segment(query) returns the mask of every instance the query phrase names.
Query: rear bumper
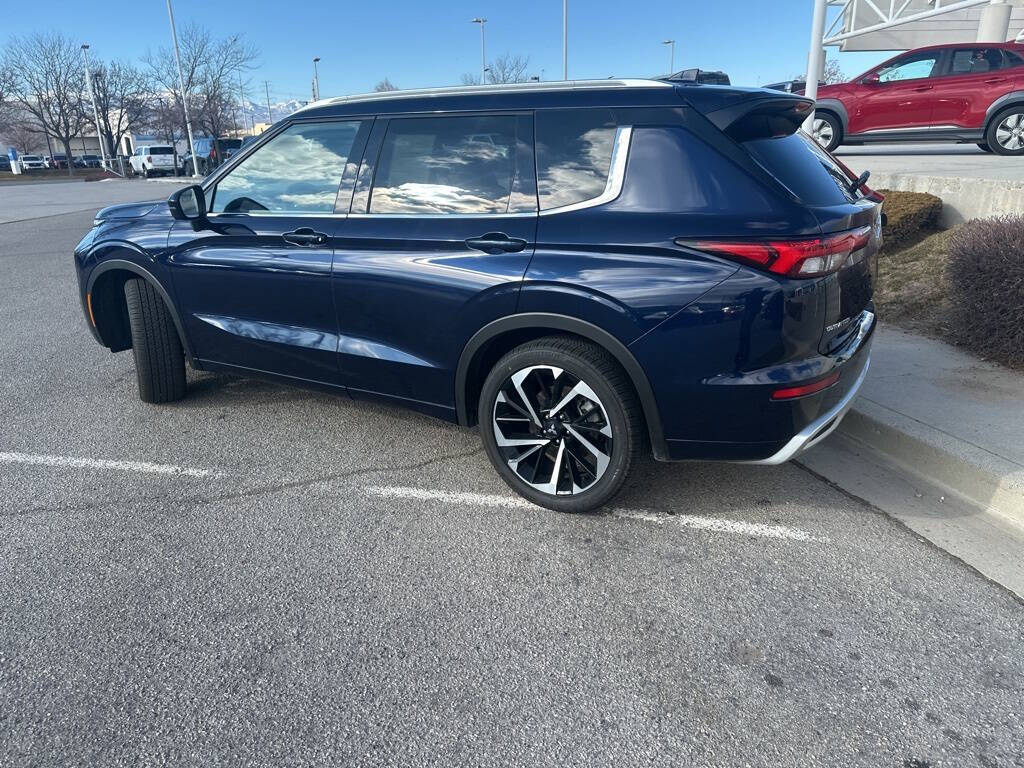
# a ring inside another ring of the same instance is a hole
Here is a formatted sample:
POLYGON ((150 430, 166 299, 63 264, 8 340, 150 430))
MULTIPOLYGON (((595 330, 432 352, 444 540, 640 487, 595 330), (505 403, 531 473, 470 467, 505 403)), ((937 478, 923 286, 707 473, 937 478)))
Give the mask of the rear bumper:
POLYGON ((789 461, 820 442, 835 430, 851 407, 866 377, 870 363, 870 353, 865 351, 866 356, 861 372, 848 392, 833 408, 809 424, 791 439, 777 452, 766 458, 745 463, 768 465, 777 465, 789 461))

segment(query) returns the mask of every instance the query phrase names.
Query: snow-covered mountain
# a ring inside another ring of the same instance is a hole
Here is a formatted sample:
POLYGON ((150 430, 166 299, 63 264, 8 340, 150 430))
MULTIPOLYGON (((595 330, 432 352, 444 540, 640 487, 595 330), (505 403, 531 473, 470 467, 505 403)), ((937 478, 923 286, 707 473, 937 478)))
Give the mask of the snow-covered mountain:
MULTIPOLYGON (((242 104, 239 117, 244 114, 247 124, 272 122, 269 118, 266 104, 249 99, 242 104)), ((271 104, 273 121, 277 121, 296 111, 309 102, 293 99, 271 104)))

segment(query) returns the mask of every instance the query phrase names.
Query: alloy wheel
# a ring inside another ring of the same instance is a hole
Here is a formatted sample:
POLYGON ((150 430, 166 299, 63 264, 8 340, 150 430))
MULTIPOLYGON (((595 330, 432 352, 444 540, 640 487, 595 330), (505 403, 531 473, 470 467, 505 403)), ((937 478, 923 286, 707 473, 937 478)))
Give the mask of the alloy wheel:
POLYGON ((611 460, 613 441, 612 427, 605 407, 590 385, 562 368, 548 365, 535 365, 516 371, 503 382, 496 396, 492 415, 495 440, 503 459, 521 480, 538 491, 554 495, 574 495, 590 489, 604 474, 611 460))
POLYGON ((834 131, 830 122, 820 118, 815 118, 813 122, 812 131, 812 136, 817 143, 827 149, 830 145, 834 137, 834 131))
POLYGON ((1014 112, 1005 116, 996 127, 995 137, 1000 146, 1008 150, 1016 151, 1024 148, 1024 112, 1014 112))

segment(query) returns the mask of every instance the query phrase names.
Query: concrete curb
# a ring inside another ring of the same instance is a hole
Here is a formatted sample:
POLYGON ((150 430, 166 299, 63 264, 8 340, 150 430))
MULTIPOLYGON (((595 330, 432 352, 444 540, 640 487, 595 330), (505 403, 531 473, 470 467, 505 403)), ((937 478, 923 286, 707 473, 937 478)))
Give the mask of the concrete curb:
POLYGON ((838 430, 866 447, 883 455, 903 472, 932 484, 976 509, 995 516, 1020 528, 1024 528, 1024 469, 1017 463, 862 397, 857 400, 838 430))

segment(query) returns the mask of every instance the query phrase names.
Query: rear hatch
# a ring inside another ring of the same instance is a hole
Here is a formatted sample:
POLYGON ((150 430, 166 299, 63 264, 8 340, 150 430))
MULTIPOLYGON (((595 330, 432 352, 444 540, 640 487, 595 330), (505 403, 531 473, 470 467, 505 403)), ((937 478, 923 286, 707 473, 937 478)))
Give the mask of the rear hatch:
POLYGON ((152 163, 154 167, 173 167, 173 149, 170 147, 151 147, 149 151, 149 155, 152 159, 152 163))
MULTIPOLYGON (((717 98, 704 97, 705 116, 744 149, 756 163, 786 189, 798 203, 811 211, 819 225, 822 252, 832 252, 838 265, 821 276, 799 278, 823 282, 826 293, 826 310, 819 350, 825 354, 838 349, 857 328, 856 319, 870 306, 877 269, 877 253, 881 243, 881 198, 864 185, 857 189, 853 174, 800 129, 813 103, 800 96, 762 91, 740 91, 736 89, 717 98)), ((694 104, 694 100, 687 91, 687 100, 694 104)))

